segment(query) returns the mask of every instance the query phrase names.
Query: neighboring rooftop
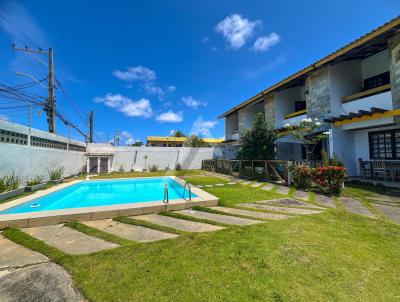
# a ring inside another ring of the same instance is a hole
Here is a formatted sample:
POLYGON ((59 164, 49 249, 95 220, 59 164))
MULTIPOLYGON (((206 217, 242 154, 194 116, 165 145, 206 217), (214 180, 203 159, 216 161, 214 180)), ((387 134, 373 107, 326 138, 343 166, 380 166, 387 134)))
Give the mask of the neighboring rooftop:
POLYGON ((309 74, 320 67, 328 64, 337 63, 343 61, 363 58, 387 48, 387 39, 395 34, 400 28, 400 17, 397 17, 348 44, 325 57, 281 81, 273 85, 245 101, 222 114, 217 118, 223 118, 240 109, 252 103, 260 101, 263 96, 273 92, 301 85, 309 74))
MULTIPOLYGON (((178 137, 160 136, 147 136, 147 141, 167 142, 185 142, 187 138, 185 137, 178 137)), ((203 138, 203 142, 204 141, 207 143, 221 143, 225 140, 221 139, 213 138, 203 138)))

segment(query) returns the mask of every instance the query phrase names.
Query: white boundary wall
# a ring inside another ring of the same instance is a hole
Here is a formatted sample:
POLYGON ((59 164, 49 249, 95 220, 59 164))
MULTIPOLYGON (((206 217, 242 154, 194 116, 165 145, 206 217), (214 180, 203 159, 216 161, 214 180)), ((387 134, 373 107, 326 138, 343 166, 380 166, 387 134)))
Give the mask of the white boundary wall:
POLYGON ((130 170, 140 171, 144 169, 149 169, 150 166, 157 165, 159 170, 163 170, 167 168, 174 170, 176 164, 180 163, 182 169, 200 169, 201 167, 202 160, 218 158, 226 158, 230 155, 225 154, 228 150, 228 149, 216 147, 204 148, 176 147, 113 147, 109 145, 95 144, 89 144, 87 149, 89 154, 100 154, 104 153, 113 154, 111 157, 111 171, 118 171, 121 167, 125 171, 132 171, 130 170))
POLYGON ((67 176, 79 173, 86 164, 86 159, 85 152, 71 151, 22 145, 0 143, 0 177, 14 173, 15 175, 20 177, 22 182, 39 175, 43 176, 45 180, 49 180, 49 171, 55 168, 64 168, 64 176, 67 176))

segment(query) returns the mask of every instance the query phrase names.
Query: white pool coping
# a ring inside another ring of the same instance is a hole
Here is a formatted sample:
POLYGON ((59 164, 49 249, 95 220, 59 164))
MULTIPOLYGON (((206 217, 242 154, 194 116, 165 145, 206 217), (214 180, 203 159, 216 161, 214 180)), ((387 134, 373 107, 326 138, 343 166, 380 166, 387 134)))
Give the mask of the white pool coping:
MULTIPOLYGON (((189 201, 185 199, 178 199, 172 200, 167 204, 160 200, 145 202, 140 202, 102 206, 76 208, 35 212, 12 214, 0 214, 0 230, 9 227, 28 227, 50 225, 73 221, 83 221, 98 220, 117 217, 118 216, 130 216, 154 213, 164 211, 187 209, 196 206, 213 206, 218 204, 218 198, 191 184, 191 191, 198 196, 189 201)), ((67 183, 60 184, 45 190, 38 191, 30 195, 13 200, 0 205, 0 212, 33 200, 51 193, 68 187, 84 181, 85 180, 77 180, 67 183)), ((184 187, 185 181, 178 177, 174 176, 155 176, 153 177, 143 177, 100 179, 92 179, 89 181, 103 181, 133 179, 154 178, 169 177, 184 187)))

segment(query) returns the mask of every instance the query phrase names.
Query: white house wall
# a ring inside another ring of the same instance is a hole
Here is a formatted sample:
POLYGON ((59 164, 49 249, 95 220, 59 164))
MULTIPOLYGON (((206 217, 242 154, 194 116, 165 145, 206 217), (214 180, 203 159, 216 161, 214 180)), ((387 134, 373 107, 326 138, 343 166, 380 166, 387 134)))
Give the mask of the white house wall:
POLYGON ((275 128, 279 128, 283 127, 286 122, 284 119, 285 115, 295 112, 295 108, 294 101, 300 101, 304 99, 303 95, 304 91, 302 87, 294 87, 280 91, 275 94, 275 128))
POLYGON ((362 80, 378 75, 385 72, 389 71, 389 54, 388 49, 386 49, 366 58, 361 61, 362 80))

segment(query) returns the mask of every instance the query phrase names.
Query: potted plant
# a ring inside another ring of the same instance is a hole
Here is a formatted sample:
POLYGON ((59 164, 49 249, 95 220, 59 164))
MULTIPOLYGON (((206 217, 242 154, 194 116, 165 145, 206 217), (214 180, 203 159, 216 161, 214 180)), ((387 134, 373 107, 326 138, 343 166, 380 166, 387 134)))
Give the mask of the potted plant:
POLYGON ((29 192, 35 191, 39 189, 45 188, 46 184, 43 180, 43 176, 37 176, 33 178, 28 180, 27 182, 26 191, 31 191, 29 192))
POLYGON ((63 168, 56 168, 54 169, 49 171, 49 176, 50 180, 49 182, 57 184, 63 182, 63 180, 62 176, 64 171, 63 168))
POLYGON ((7 199, 18 195, 24 192, 24 188, 20 188, 20 180, 13 172, 12 174, 4 176, 0 178, 0 201, 6 200, 7 199))

